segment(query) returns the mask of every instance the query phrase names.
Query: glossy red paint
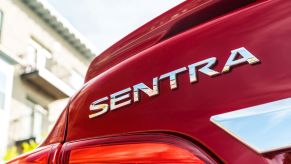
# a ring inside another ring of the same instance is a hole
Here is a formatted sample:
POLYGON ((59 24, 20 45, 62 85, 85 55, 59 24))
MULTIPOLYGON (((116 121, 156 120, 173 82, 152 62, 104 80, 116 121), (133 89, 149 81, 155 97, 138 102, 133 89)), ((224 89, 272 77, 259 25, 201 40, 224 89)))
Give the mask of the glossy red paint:
POLYGON ((86 76, 85 81, 86 82, 101 73, 105 71, 119 63, 126 60, 142 51, 155 45, 181 32, 208 21, 216 18, 231 11, 240 7, 256 1, 257 0, 245 0, 241 1, 225 0, 188 0, 165 13, 141 27, 118 42, 94 59, 91 63, 86 76))
POLYGON ((270 161, 268 158, 256 153, 214 125, 209 120, 210 116, 291 96, 291 73, 289 69, 291 62, 290 56, 291 28, 290 9, 291 1, 275 0, 271 1, 262 1, 196 27, 153 46, 125 60, 92 79, 87 84, 71 103, 70 108, 67 141, 100 136, 133 132, 169 132, 184 135, 204 145, 207 149, 216 154, 219 158, 228 163, 266 163, 270 161), (93 101, 141 82, 144 82, 150 86, 152 78, 168 72, 207 58, 215 56, 219 61, 214 70, 221 71, 231 51, 240 47, 245 47, 260 59, 262 63, 255 65, 243 65, 235 67, 231 72, 212 78, 199 74, 199 82, 190 85, 187 73, 183 73, 178 76, 179 89, 170 91, 168 79, 160 82, 160 95, 151 98, 143 94, 140 102, 108 113, 95 119, 89 119, 89 106, 93 101))
POLYGON ((45 164, 43 163, 52 164, 60 163, 57 161, 60 161, 60 153, 62 146, 62 144, 58 143, 54 144, 52 144, 44 146, 41 146, 37 148, 33 151, 22 155, 6 163, 9 164, 45 164))
POLYGON ((20 156, 15 159, 8 162, 7 164, 32 164, 30 163, 40 164, 47 163, 49 159, 50 153, 50 151, 52 147, 51 145, 47 145, 49 146, 44 146, 33 151, 35 152, 31 153, 25 154, 21 156, 20 156))
POLYGON ((65 108, 59 117, 55 125, 48 136, 43 142, 41 145, 47 145, 55 143, 61 143, 65 142, 66 129, 67 125, 68 108, 65 108))
MULTIPOLYGON (((92 138, 108 136, 105 140, 96 139, 102 144, 117 140, 126 134, 130 136, 145 134, 169 134, 183 138, 199 147, 203 151, 214 159, 218 158, 225 163, 279 163, 288 162, 290 154, 276 151, 272 154, 258 154, 213 124, 209 120, 212 115, 223 113, 280 99, 291 97, 291 72, 289 68, 291 64, 291 9, 291 0, 269 0, 256 2, 227 14, 218 9, 216 15, 209 12, 222 4, 228 3, 225 9, 232 5, 230 1, 213 0, 215 1, 201 0, 203 1, 187 1, 142 27, 107 50, 94 60, 89 68, 86 78, 86 83, 82 89, 71 101, 67 109, 68 115, 63 115, 56 127, 43 145, 51 144, 57 142, 65 143, 62 149, 62 157, 58 152, 55 156, 63 160, 68 149, 67 145, 90 144, 92 138), (152 78, 210 57, 217 57, 218 62, 214 69, 220 73, 232 49, 244 47, 256 56, 262 62, 255 65, 246 64, 234 67, 230 72, 219 75, 213 78, 198 73, 199 82, 190 84, 187 72, 178 75, 178 87, 175 91, 169 88, 169 80, 165 79, 160 82, 160 94, 151 98, 144 94, 141 97, 141 101, 115 110, 93 119, 89 119, 89 107, 92 102, 103 97, 142 82, 151 87, 152 78), (187 18, 202 18, 188 27, 187 21, 196 20, 187 18), (57 130, 62 131, 60 140, 55 140, 54 136, 59 136, 57 130), (208 15, 199 15, 200 11, 207 11, 208 15), (66 126, 66 117, 69 125, 66 126), (225 14, 218 18, 220 14, 225 14)), ((250 4, 250 1, 243 1, 250 4)))

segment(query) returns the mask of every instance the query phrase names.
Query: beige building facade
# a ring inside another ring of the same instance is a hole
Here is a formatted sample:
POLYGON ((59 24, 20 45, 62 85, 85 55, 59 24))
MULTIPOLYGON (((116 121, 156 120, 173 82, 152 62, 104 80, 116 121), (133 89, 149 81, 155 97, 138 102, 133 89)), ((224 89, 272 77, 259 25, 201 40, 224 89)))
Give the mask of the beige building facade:
POLYGON ((3 130, 0 135, 0 152, 1 160, 7 147, 21 144, 21 143, 32 139, 39 142, 47 135, 51 127, 66 104, 69 97, 76 93, 83 83, 83 79, 89 63, 94 55, 94 50, 90 44, 62 17, 46 2, 42 0, 0 0, 0 129, 3 130))

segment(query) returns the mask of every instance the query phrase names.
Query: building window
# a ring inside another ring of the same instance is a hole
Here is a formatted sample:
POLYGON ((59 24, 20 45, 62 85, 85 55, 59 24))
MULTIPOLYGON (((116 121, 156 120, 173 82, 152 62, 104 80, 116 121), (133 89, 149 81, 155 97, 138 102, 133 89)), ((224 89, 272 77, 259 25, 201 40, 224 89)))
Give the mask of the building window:
MULTIPOLYGON (((0 73, 0 110, 7 109, 8 102, 10 101, 9 99, 10 97, 12 84, 13 68, 9 65, 8 65, 3 61, 0 58, 0 66, 1 64, 0 73)), ((1 112, 0 114, 1 116, 1 112)))
POLYGON ((15 119, 11 125, 12 132, 13 131, 17 130, 17 132, 13 132, 14 136, 13 135, 13 139, 19 141, 24 140, 28 140, 33 138, 35 141, 39 143, 47 134, 49 124, 48 119, 48 112, 45 108, 38 104, 29 97, 26 97, 27 100, 25 104, 21 110, 22 115, 15 119))
MULTIPOLYGON (((31 39, 28 46, 27 51, 26 59, 27 63, 29 69, 38 69, 44 68, 46 67, 47 59, 53 58, 52 57, 52 55, 50 51, 42 45, 33 39, 31 39)), ((28 70, 30 71, 32 70, 28 70)))
POLYGON ((40 143, 41 141, 47 134, 49 124, 48 119, 48 114, 47 110, 43 108, 43 107, 39 105, 35 105, 33 109, 33 118, 32 116, 33 122, 33 132, 32 130, 33 137, 35 137, 36 142, 40 143))
MULTIPOLYGON (((11 96, 13 79, 13 66, 9 65, 5 60, 0 59, 0 132, 0 152, 4 152, 4 151, 6 148, 8 141, 7 143, 8 130, 10 107, 11 96)), ((1 158, 0 160, 1 162, 1 158)))
POLYGON ((0 40, 1 38, 2 31, 3 17, 3 13, 0 9, 0 40))
POLYGON ((6 90, 5 92, 6 88, 6 77, 4 73, 0 71, 0 109, 4 109, 5 105, 5 96, 6 90))
POLYGON ((79 90, 81 87, 83 83, 83 78, 81 74, 74 70, 71 70, 70 72, 69 83, 74 89, 79 90))

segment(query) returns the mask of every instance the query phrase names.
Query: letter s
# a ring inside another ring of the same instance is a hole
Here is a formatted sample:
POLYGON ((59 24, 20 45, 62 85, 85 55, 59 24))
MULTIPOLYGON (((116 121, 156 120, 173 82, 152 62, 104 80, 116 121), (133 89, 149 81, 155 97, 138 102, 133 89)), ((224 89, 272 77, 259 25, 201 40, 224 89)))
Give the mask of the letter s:
POLYGON ((94 118, 99 116, 107 112, 108 110, 109 105, 107 104, 98 104, 98 103, 108 100, 108 97, 104 97, 102 98, 97 100, 92 103, 91 104, 89 108, 90 108, 90 111, 97 111, 96 113, 92 114, 89 115, 89 118, 94 118))

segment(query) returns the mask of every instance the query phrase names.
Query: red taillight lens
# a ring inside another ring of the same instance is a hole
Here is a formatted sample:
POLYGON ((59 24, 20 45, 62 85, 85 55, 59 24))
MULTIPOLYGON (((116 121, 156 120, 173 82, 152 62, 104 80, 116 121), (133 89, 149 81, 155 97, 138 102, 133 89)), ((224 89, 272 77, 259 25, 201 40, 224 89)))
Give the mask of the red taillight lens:
POLYGON ((44 146, 46 147, 39 148, 30 153, 26 154, 25 154, 14 159, 6 163, 9 164, 32 164, 30 163, 37 164, 43 164, 48 162, 49 155, 51 148, 51 146, 44 146))
POLYGON ((178 147, 173 145, 161 143, 137 143, 133 144, 111 145, 105 146, 101 146, 87 147, 71 150, 69 159, 69 163, 185 163, 202 164, 206 162, 204 162, 196 156, 187 150, 178 147))

